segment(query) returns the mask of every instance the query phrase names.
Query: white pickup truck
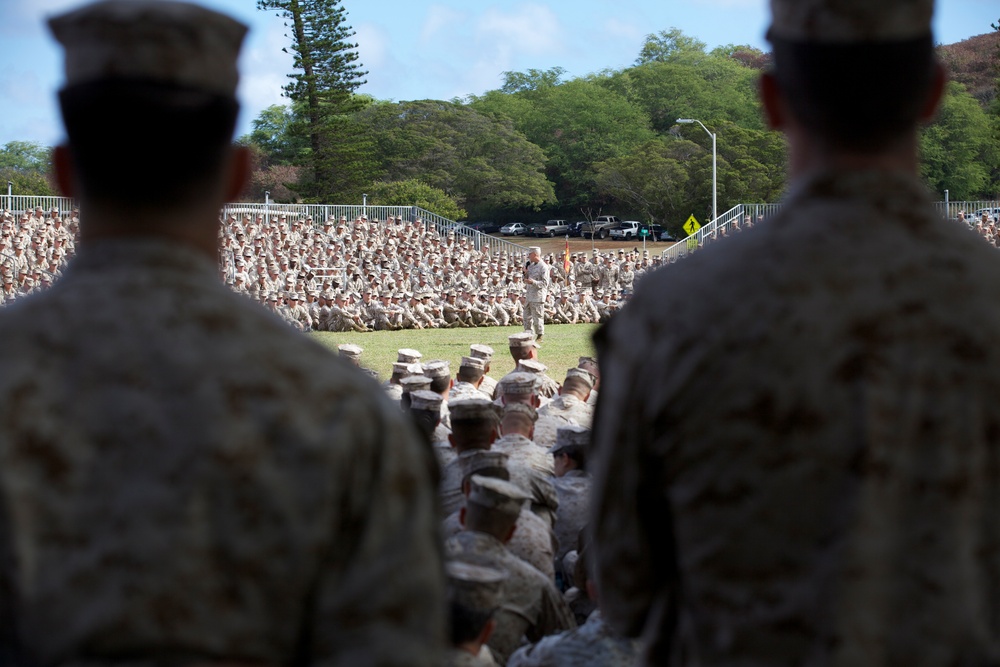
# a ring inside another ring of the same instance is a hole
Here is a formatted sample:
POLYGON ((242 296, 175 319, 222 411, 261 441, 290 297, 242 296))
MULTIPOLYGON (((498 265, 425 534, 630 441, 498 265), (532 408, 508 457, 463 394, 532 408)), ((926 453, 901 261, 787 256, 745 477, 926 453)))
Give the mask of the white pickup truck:
POLYGON ((624 240, 635 239, 639 237, 639 231, 642 225, 637 221, 623 221, 616 227, 611 229, 609 233, 611 238, 617 240, 624 240))

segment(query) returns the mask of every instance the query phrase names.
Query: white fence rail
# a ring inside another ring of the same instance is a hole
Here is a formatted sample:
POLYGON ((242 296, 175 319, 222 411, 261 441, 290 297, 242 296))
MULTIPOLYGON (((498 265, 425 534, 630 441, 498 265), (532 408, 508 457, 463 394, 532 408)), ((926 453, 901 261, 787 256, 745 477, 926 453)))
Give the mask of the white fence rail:
MULTIPOLYGON (((661 252, 661 256, 664 262, 674 261, 714 240, 734 234, 749 221, 755 224, 762 222, 779 211, 782 204, 739 204, 720 216, 718 219, 703 226, 699 230, 661 252)), ((935 202, 935 209, 946 219, 957 219, 958 213, 963 210, 967 215, 966 220, 972 226, 977 220, 973 214, 977 211, 986 209, 994 211, 1000 209, 1000 201, 986 201, 935 202)))

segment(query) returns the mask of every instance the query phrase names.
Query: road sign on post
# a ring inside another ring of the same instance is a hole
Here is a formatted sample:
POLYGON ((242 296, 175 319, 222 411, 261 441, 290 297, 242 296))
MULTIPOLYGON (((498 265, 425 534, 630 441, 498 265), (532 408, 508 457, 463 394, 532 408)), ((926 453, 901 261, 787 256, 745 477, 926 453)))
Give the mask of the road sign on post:
POLYGON ((687 219, 687 220, 683 226, 684 231, 689 235, 692 235, 696 233, 700 230, 701 226, 698 222, 693 214, 687 219))

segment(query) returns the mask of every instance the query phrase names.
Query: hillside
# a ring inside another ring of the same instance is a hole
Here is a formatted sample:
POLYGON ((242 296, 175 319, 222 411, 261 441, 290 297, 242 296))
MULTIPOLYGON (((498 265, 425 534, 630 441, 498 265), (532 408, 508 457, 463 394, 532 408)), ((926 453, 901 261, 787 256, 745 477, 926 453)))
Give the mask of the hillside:
POLYGON ((971 95, 977 99, 985 109, 997 95, 997 81, 1000 76, 1000 32, 993 31, 986 34, 975 36, 957 43, 939 46, 938 53, 948 72, 950 78, 965 85, 971 95))

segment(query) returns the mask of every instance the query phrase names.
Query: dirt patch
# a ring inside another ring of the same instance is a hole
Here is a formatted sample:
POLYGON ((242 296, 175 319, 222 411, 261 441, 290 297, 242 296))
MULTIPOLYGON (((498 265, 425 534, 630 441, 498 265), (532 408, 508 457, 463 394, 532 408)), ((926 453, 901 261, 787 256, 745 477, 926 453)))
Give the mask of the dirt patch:
MULTIPOLYGON (((641 241, 617 241, 609 239, 592 241, 588 238, 570 237, 569 241, 570 253, 585 251, 590 252, 593 247, 602 252, 623 250, 628 251, 634 249, 643 250, 643 245, 641 241)), ((537 246, 541 248, 543 254, 554 253, 561 256, 565 248, 566 237, 547 238, 505 236, 498 234, 492 234, 492 236, 525 246, 537 246)), ((652 254, 658 254, 673 243, 647 241, 645 248, 652 254)))

